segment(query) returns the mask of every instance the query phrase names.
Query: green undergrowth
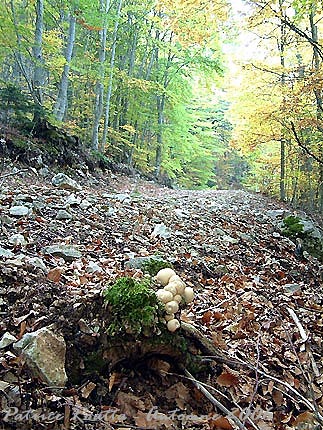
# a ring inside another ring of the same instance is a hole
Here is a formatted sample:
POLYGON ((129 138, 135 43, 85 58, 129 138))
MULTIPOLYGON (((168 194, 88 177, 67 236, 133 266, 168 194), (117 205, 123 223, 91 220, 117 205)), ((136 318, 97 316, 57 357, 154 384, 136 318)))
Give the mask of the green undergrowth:
POLYGON ((173 269, 173 265, 170 263, 157 257, 156 258, 152 258, 149 260, 143 263, 142 268, 143 272, 148 274, 155 277, 160 270, 165 268, 169 268, 173 269))
POLYGON ((300 218, 295 216, 290 215, 283 220, 284 227, 283 230, 284 235, 285 235, 292 238, 301 237, 303 232, 303 225, 300 218))
POLYGON ((322 241, 317 237, 313 236, 310 232, 304 232, 304 226, 301 219, 296 216, 291 215, 283 219, 283 234, 289 238, 296 243, 299 238, 302 244, 303 249, 311 255, 323 262, 323 245, 322 241))

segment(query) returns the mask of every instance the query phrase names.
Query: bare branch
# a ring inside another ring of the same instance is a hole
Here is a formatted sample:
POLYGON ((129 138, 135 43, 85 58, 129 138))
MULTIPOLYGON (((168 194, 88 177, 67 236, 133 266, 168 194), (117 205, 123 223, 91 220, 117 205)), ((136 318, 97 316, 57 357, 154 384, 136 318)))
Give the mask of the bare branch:
POLYGON ((323 160, 318 157, 313 153, 308 148, 300 139, 298 135, 296 130, 295 125, 292 121, 291 124, 291 128, 295 139, 300 148, 304 151, 316 161, 320 164, 323 164, 323 160))

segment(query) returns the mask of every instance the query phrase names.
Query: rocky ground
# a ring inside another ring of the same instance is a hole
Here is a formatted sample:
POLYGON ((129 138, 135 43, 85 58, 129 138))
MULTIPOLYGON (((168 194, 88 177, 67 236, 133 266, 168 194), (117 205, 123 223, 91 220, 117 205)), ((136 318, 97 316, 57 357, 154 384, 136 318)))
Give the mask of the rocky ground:
POLYGON ((290 209, 263 196, 242 191, 200 191, 170 190, 139 179, 112 175, 94 177, 83 171, 73 172, 74 182, 64 190, 59 180, 53 183, 54 173, 11 168, 0 175, 0 317, 0 388, 2 429, 134 429, 237 429, 321 429, 323 424, 323 361, 322 357, 323 299, 320 261, 307 254, 299 256, 293 242, 281 234, 280 223, 290 209), (159 357, 140 363, 134 368, 104 368, 103 372, 84 372, 86 351, 95 351, 102 320, 102 290, 121 276, 144 277, 136 262, 138 257, 159 255, 173 264, 175 271, 197 292, 194 302, 181 313, 182 321, 193 325, 229 359, 226 363, 218 363, 213 357, 205 357, 208 370, 195 375, 200 384, 175 364, 159 357), (53 326, 57 335, 53 342, 64 342, 67 348, 66 365, 56 380, 66 382, 65 388, 54 387, 34 375, 31 367, 15 343, 26 335, 53 326))

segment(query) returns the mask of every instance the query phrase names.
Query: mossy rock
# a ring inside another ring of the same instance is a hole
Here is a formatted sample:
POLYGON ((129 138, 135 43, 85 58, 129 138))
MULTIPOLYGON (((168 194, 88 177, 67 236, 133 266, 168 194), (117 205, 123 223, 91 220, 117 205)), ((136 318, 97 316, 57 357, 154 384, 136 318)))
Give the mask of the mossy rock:
POLYGON ((167 268, 172 268, 173 270, 173 265, 159 256, 148 256, 146 257, 140 257, 134 258, 126 262, 126 267, 134 269, 141 269, 145 273, 149 274, 151 276, 156 276, 160 269, 167 268))
POLYGON ((111 286, 106 289, 103 293, 104 299, 107 304, 106 329, 107 333, 112 336, 119 335, 125 335, 130 334, 134 336, 147 335, 158 332, 161 322, 160 322, 163 311, 162 305, 159 301, 153 289, 151 288, 149 280, 135 280, 129 277, 124 277, 119 279, 111 286))
POLYGON ((302 223, 300 218, 292 215, 289 216, 283 219, 284 228, 283 229, 283 233, 287 236, 292 238, 301 237, 304 230, 304 227, 302 223))

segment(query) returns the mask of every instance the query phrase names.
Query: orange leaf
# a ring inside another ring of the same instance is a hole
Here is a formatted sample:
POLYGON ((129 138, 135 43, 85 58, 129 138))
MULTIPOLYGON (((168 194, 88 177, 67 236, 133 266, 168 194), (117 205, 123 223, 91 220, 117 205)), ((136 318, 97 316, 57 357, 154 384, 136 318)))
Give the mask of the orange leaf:
POLYGON ((209 421, 210 427, 210 429, 214 430, 218 429, 219 430, 233 430, 233 428, 227 418, 221 416, 213 420, 209 421))
POLYGON ((229 372, 224 372, 217 378, 216 382, 220 385, 225 387, 229 387, 237 385, 239 383, 239 379, 236 376, 229 372))
POLYGON ((47 278, 52 281, 56 283, 58 283, 60 281, 63 270, 62 268, 57 267, 55 268, 50 270, 48 274, 47 273, 47 278))
POLYGON ((210 322, 212 316, 212 312, 210 311, 206 311, 208 312, 205 312, 202 318, 202 320, 203 324, 208 325, 210 322))
MULTIPOLYGON (((308 425, 310 424, 312 429, 312 425, 314 429, 315 419, 312 413, 308 411, 306 411, 297 416, 296 420, 293 423, 293 427, 301 428, 304 423, 308 425)), ((310 428, 311 427, 305 426, 304 428, 306 427, 310 428)))

